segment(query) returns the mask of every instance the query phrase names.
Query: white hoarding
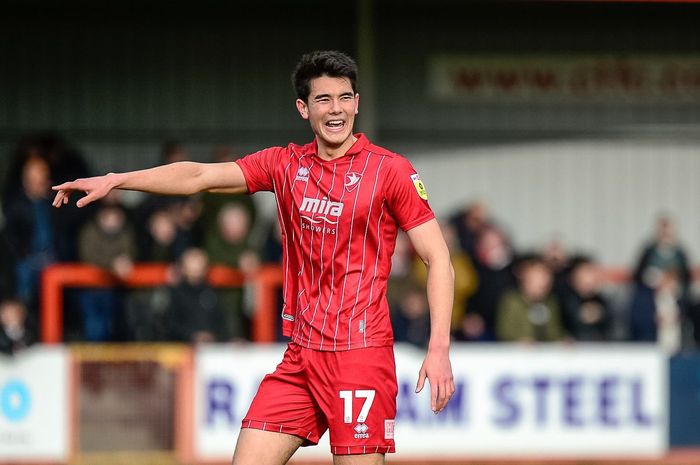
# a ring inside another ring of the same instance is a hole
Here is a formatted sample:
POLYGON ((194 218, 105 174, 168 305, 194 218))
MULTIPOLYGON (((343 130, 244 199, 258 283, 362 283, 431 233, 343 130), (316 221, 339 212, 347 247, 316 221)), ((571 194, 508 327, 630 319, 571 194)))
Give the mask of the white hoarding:
MULTIPOLYGON (((404 346, 397 347, 396 352, 399 389, 396 428, 397 458, 485 456, 507 457, 529 455, 566 457, 625 456, 658 456, 667 450, 668 415, 666 359, 654 347, 621 345, 565 346, 464 345, 452 347, 452 360, 457 390, 447 409, 437 416, 430 411, 428 389, 417 396, 414 392, 417 373, 424 355, 423 351, 404 346)), ((242 419, 259 382, 281 359, 284 347, 238 349, 210 346, 199 349, 196 359, 196 391, 195 405, 196 425, 195 454, 202 460, 229 460, 242 419)), ((319 446, 300 450, 299 457, 329 457, 328 439, 326 434, 319 446)))
POLYGON ((68 432, 69 428, 67 379, 68 371, 68 356, 64 347, 46 347, 38 346, 21 352, 13 357, 0 356, 0 462, 10 460, 50 461, 61 462, 66 460, 68 453, 68 432))

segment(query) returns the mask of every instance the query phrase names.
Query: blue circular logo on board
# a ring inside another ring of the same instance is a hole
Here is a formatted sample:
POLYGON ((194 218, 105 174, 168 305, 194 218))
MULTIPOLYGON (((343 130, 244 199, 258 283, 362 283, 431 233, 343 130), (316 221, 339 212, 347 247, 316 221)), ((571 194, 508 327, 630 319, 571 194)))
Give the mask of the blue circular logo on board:
POLYGON ((27 386, 24 382, 17 380, 9 380, 0 390, 0 413, 10 421, 14 422, 18 422, 24 419, 29 413, 31 405, 31 398, 29 390, 27 386))

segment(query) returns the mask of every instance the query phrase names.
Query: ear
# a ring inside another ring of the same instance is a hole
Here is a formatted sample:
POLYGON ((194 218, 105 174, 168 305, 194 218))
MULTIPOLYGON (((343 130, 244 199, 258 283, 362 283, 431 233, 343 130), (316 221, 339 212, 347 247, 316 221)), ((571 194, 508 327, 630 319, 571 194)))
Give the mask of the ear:
POLYGON ((302 100, 297 98, 296 102, 296 106, 299 113, 303 119, 308 120, 309 118, 309 114, 308 105, 302 100))
POLYGON ((360 97, 359 93, 356 93, 355 96, 355 103, 356 107, 355 114, 357 115, 359 112, 359 105, 360 97))

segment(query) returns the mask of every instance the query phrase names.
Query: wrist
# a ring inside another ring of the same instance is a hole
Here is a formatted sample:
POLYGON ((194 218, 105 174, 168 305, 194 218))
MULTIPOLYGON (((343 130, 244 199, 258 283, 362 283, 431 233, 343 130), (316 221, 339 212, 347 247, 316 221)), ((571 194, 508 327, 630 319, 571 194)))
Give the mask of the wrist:
POLYGON ((113 173, 109 173, 105 175, 105 177, 108 182, 110 189, 116 189, 120 188, 123 182, 123 174, 113 173))
POLYGON ((428 345, 428 352, 444 352, 449 351, 450 345, 450 341, 448 337, 446 340, 441 339, 435 341, 431 339, 428 345))

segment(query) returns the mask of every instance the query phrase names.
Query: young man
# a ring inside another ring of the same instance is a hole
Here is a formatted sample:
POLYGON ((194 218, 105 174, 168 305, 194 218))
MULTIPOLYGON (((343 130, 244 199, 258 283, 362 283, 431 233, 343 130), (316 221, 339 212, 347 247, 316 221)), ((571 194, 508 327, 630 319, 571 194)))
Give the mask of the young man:
POLYGON ((308 120, 315 137, 310 144, 268 148, 235 162, 212 164, 180 162, 145 170, 77 180, 56 186, 55 207, 67 203, 72 190, 87 193, 77 203, 81 208, 116 188, 163 194, 190 195, 201 191, 247 193, 266 190, 275 192, 284 246, 284 301, 282 314, 284 331, 292 339, 278 368, 264 379, 243 422, 232 465, 283 465, 300 446, 315 444, 327 429, 335 464, 382 464, 386 453, 393 452, 397 386, 386 287, 397 230, 402 227, 429 270, 427 289, 431 318, 430 344, 418 377, 417 393, 429 379, 432 411, 439 413, 455 391, 448 351, 453 289, 453 273, 447 249, 420 178, 406 159, 370 143, 364 135, 351 132, 360 101, 356 88, 356 63, 347 55, 333 51, 304 54, 293 74, 297 108, 302 118, 308 120))

